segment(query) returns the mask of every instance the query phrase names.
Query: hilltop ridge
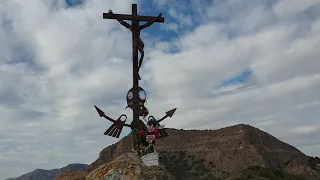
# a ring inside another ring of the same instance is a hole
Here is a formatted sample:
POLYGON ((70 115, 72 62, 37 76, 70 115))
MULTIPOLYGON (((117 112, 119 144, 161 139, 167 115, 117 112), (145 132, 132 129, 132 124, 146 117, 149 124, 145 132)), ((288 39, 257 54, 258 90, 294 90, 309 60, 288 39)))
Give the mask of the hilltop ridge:
POLYGON ((41 169, 37 169, 31 172, 27 173, 15 178, 10 178, 5 180, 53 180, 57 178, 61 173, 68 171, 76 171, 85 170, 89 167, 87 166, 89 165, 76 163, 74 164, 70 164, 62 168, 56 169, 47 170, 41 169))

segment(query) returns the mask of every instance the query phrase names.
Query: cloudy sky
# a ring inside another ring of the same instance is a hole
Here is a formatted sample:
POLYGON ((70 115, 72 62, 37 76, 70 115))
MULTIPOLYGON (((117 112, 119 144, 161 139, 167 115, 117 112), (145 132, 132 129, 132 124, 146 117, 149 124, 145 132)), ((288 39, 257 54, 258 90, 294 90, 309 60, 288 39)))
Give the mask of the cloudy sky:
MULTIPOLYGON (((138 3, 138 14, 157 16, 159 12, 163 12, 165 24, 158 23, 147 29, 141 35, 146 45, 146 55, 141 74, 143 80, 139 83, 149 92, 147 106, 152 115, 159 118, 163 116, 168 109, 178 108, 173 118, 164 120, 165 127, 191 129, 215 129, 241 123, 253 125, 295 146, 308 155, 320 156, 320 60, 320 4, 318 0, 158 0, 151 1, 107 0, 65 1, 61 0, 1 0, 0 5, 0 174, 0 179, 18 176, 38 168, 48 169, 61 167, 71 163, 90 163, 96 159, 100 151, 118 140, 102 135, 111 123, 99 117, 92 105, 96 105, 116 120, 123 112, 131 119, 131 110, 124 110, 126 105, 125 96, 132 84, 131 43, 131 34, 114 20, 102 20, 102 13, 111 9, 116 13, 131 13, 131 2, 138 3)), ((122 137, 129 133, 127 129, 122 133, 122 137)))

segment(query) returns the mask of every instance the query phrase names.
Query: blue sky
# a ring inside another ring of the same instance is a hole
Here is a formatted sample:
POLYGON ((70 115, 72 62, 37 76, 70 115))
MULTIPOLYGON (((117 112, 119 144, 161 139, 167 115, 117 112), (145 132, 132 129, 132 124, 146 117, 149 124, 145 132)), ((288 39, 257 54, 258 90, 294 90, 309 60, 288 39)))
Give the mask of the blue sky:
POLYGON ((245 70, 239 74, 236 75, 236 76, 224 81, 223 82, 221 86, 223 87, 224 86, 228 86, 234 84, 243 84, 249 79, 253 72, 249 69, 247 69, 245 70))
POLYGON ((84 0, 65 0, 65 1, 67 8, 71 8, 76 7, 81 5, 86 1, 84 0))
MULTIPOLYGON (((319 91, 320 77, 319 73, 320 11, 320 3, 315 0, 279 0, 275 1, 251 0, 217 0, 213 1, 191 0, 165 0, 135 1, 138 5, 138 14, 157 16, 159 12, 163 12, 165 23, 152 25, 143 32, 142 37, 146 45, 144 63, 141 70, 142 81, 141 86, 148 92, 147 107, 151 115, 161 118, 167 110, 178 108, 173 118, 163 121, 166 127, 181 129, 215 129, 240 123, 249 124, 265 131, 282 140, 295 146, 304 153, 315 156, 320 156, 320 135, 319 116, 320 100, 319 91)), ((130 124, 131 110, 125 110, 125 96, 131 85, 131 33, 113 20, 102 19, 102 13, 111 9, 116 13, 131 13, 132 0, 93 0, 66 2, 62 0, 4 1, 0 4, 0 115, 0 179, 17 176, 38 168, 48 169, 61 167, 71 163, 91 163, 96 159, 103 148, 119 140, 102 135, 111 123, 99 117, 92 105, 96 105, 116 120, 122 113, 127 114, 130 124)), ((125 129, 121 137, 129 133, 129 129, 125 129)))

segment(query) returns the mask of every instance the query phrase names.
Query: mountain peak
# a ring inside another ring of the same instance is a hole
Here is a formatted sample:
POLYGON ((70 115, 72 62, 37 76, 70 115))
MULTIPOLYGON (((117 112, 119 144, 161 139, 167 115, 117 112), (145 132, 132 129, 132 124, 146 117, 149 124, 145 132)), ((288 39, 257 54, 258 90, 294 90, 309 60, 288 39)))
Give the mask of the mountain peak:
POLYGON ((87 166, 89 165, 76 163, 77 164, 70 164, 62 168, 58 169, 45 170, 43 169, 36 169, 33 171, 23 175, 16 178, 10 178, 6 180, 9 180, 48 180, 53 180, 62 173, 68 171, 74 171, 85 170, 89 167, 87 166))

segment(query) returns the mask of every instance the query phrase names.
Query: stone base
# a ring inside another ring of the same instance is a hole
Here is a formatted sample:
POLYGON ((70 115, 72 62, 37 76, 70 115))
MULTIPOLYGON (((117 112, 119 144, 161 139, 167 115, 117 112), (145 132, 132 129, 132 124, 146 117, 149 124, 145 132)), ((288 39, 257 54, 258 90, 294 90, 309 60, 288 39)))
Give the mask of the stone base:
POLYGON ((141 159, 145 165, 150 166, 159 166, 159 158, 158 153, 150 153, 148 154, 147 154, 141 157, 141 159))

